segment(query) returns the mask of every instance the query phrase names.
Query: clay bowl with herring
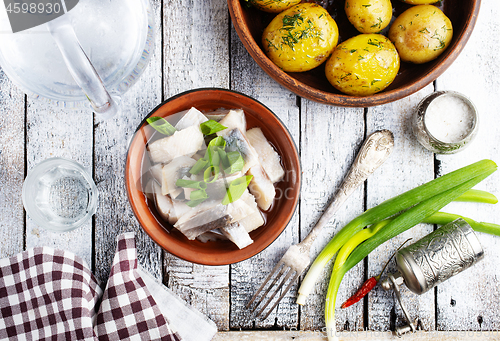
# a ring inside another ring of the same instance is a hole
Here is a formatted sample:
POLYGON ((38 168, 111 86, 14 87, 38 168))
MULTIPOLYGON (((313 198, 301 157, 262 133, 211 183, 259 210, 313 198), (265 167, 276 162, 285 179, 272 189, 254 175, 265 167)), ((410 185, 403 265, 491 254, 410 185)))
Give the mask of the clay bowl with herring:
MULTIPOLYGON (((476 22, 480 6, 480 0, 463 0, 459 3, 449 0, 443 0, 434 4, 442 10, 451 21, 453 26, 453 38, 447 49, 435 60, 422 64, 414 64, 402 62, 399 72, 391 85, 381 92, 369 96, 359 97, 343 94, 332 86, 328 81, 325 75, 325 63, 314 69, 306 72, 284 72, 270 60, 262 50, 261 36, 265 28, 277 14, 263 12, 253 7, 246 6, 246 0, 227 0, 233 25, 243 44, 251 56, 266 73, 276 81, 299 96, 318 102, 337 106, 354 107, 366 107, 384 104, 403 98, 421 89, 433 81, 449 67, 462 51, 470 36, 476 22)), ((344 1, 323 0, 316 2, 326 8, 338 25, 340 35, 339 43, 360 34, 347 19, 344 8, 344 1)), ((399 0, 392 0, 393 16, 391 23, 400 14, 411 6, 399 0)), ((380 33, 387 35, 390 25, 380 33)))
POLYGON ((150 113, 139 126, 130 144, 126 161, 125 180, 129 202, 137 219, 144 230, 155 242, 165 250, 178 257, 191 262, 206 265, 226 265, 242 261, 256 255, 272 243, 286 227, 292 217, 298 202, 301 184, 301 168, 296 146, 288 130, 275 114, 262 103, 246 95, 226 89, 206 88, 188 91, 175 96, 163 102, 150 113), (275 184, 277 194, 269 211, 263 212, 265 224, 250 233, 253 243, 242 249, 238 249, 235 244, 227 240, 220 240, 204 242, 197 240, 189 240, 179 231, 160 217, 154 204, 145 193, 149 163, 147 145, 156 131, 146 121, 147 117, 158 116, 165 118, 193 107, 203 112, 209 112, 220 108, 231 109, 244 109, 248 128, 259 127, 280 156, 285 175, 283 180, 275 184))

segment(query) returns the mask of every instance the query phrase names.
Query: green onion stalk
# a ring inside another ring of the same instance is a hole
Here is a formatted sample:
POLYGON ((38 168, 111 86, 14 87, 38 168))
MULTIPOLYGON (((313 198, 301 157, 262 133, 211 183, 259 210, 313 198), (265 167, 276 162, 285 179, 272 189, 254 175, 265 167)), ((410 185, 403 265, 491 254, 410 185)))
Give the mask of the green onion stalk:
MULTIPOLYGON (((377 232, 391 222, 395 218, 388 218, 359 231, 345 243, 339 251, 337 256, 335 259, 333 270, 338 269, 347 259, 357 246, 371 237, 377 232)), ((462 218, 470 225, 473 230, 494 235, 500 236, 500 225, 483 222, 478 222, 470 218, 455 214, 443 212, 437 212, 432 215, 424 219, 421 223, 440 225, 445 225, 457 219, 462 218)), ((496 204, 499 200, 493 194, 483 191, 471 189, 453 201, 473 202, 480 203, 496 204)))
POLYGON ((448 213, 442 212, 437 212, 437 213, 427 218, 422 222, 426 223, 440 225, 444 225, 457 219, 460 218, 464 219, 471 227, 474 231, 478 232, 485 233, 492 235, 500 236, 500 225, 491 223, 483 222, 478 222, 470 218, 455 214, 448 213))
MULTIPOLYGON (((405 231, 435 214, 442 208, 483 180, 496 170, 496 166, 493 162, 489 163, 481 162, 484 166, 485 170, 479 172, 473 177, 465 181, 455 182, 455 186, 448 189, 440 187, 440 191, 433 196, 424 200, 391 219, 387 224, 375 224, 380 226, 374 233, 352 251, 346 260, 341 264, 342 260, 336 265, 334 265, 328 289, 325 306, 325 317, 328 340, 334 340, 336 327, 335 322, 335 308, 336 296, 343 277, 349 270, 357 264, 371 252, 383 243, 405 231)), ((377 211, 380 205, 368 211, 377 211)), ((462 171, 468 167, 464 167, 458 171, 462 171)), ((444 219, 444 215, 439 218, 444 219)))
POLYGON ((498 203, 498 200, 496 196, 488 192, 480 190, 474 189, 470 189, 460 196, 453 201, 457 201, 470 202, 483 203, 494 204, 498 203))
MULTIPOLYGON (((368 226, 388 218, 439 194, 453 187, 466 182, 482 175, 487 176, 496 170, 497 166, 492 160, 482 160, 442 176, 388 200, 369 210, 354 219, 335 235, 313 262, 299 289, 297 303, 303 305, 313 288, 316 281, 321 274, 323 269, 326 265, 335 255, 340 248, 353 236, 359 231, 368 226)), ((465 190, 457 195, 457 197, 467 191, 465 190)))
MULTIPOLYGON (((390 218, 372 225, 368 228, 362 230, 355 234, 349 241, 345 243, 339 251, 334 263, 333 271, 339 269, 345 262, 351 253, 362 243, 373 236, 382 228, 391 222, 395 218, 390 218)), ((500 225, 491 223, 482 222, 478 222, 470 218, 455 214, 443 212, 437 212, 432 215, 424 219, 421 223, 433 224, 436 225, 445 225, 459 218, 464 219, 471 227, 475 231, 500 236, 500 225)))

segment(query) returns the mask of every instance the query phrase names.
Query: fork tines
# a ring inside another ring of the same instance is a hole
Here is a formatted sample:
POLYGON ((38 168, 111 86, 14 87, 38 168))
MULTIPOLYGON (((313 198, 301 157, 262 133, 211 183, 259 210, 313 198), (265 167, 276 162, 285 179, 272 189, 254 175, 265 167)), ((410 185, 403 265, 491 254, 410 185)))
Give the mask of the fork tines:
POLYGON ((247 309, 251 307, 255 300, 260 296, 260 297, 253 306, 250 312, 255 312, 261 304, 266 296, 270 295, 261 308, 256 312, 255 317, 261 316, 266 307, 272 302, 274 298, 291 277, 292 277, 288 284, 279 297, 265 315, 262 319, 266 319, 290 289, 300 275, 300 273, 288 266, 281 260, 272 270, 249 302, 246 306, 247 309), (270 294, 271 290, 281 278, 281 282, 276 286, 274 291, 270 294), (268 287, 263 294, 259 295, 266 287, 268 287), (269 285, 269 283, 272 277, 273 279, 269 285))

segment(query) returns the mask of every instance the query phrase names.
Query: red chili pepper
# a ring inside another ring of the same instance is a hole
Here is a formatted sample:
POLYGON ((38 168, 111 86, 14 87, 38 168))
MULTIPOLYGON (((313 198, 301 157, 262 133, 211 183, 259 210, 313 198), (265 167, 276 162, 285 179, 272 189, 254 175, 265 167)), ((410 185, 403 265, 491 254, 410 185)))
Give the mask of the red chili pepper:
MULTIPOLYGON (((376 276, 372 277, 365 281, 361 287, 357 290, 355 294, 351 296, 348 300, 341 305, 341 308, 346 308, 358 302, 372 290, 376 286, 380 279, 382 275, 392 258, 395 256, 395 252, 386 263, 380 274, 376 276)), ((397 251, 407 242, 412 239, 410 238, 403 243, 397 250, 397 251)))
POLYGON ((378 282, 377 278, 376 277, 372 277, 363 283, 363 285, 358 289, 359 290, 345 302, 341 305, 341 308, 345 308, 350 306, 358 302, 374 288, 378 282))

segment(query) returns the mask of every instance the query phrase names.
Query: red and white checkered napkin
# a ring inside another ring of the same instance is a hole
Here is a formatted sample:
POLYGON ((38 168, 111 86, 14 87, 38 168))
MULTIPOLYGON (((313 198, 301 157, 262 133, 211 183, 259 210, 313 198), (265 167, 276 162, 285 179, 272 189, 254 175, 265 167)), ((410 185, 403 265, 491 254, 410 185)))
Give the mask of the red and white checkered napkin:
POLYGON ((93 340, 95 336, 93 328, 93 320, 96 315, 95 307, 102 291, 84 261, 73 254, 44 247, 38 247, 24 252, 10 258, 0 260, 0 340, 18 340, 93 340))
POLYGON ((137 257, 134 233, 127 233, 119 236, 117 242, 117 248, 107 285, 104 293, 97 317, 96 331, 100 341, 131 339, 173 341, 180 341, 180 337, 171 331, 165 319, 147 287, 137 271, 137 257))
POLYGON ((210 340, 216 331, 215 325, 197 312, 194 312, 164 287, 138 267, 134 233, 127 233, 118 237, 117 250, 106 289, 102 291, 84 260, 69 252, 43 247, 34 248, 7 259, 0 260, 0 340, 163 340, 172 341, 187 340, 210 340), (178 318, 199 320, 197 334, 184 330, 181 322, 170 328, 165 317, 169 314, 172 321, 178 318), (167 302, 171 307, 159 307, 152 295, 152 291, 161 304, 167 302), (174 308, 175 312, 163 313, 174 308), (98 302, 103 297, 98 311, 98 302))

